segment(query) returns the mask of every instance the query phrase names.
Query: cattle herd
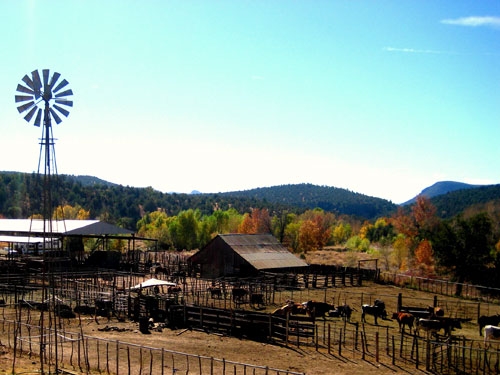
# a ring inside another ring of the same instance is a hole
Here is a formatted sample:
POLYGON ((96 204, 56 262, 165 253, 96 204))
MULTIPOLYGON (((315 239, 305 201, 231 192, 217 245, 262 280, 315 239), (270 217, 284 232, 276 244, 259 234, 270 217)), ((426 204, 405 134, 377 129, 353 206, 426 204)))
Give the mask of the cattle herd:
MULTIPOLYGON (((406 327, 411 335, 413 333, 418 336, 422 333, 428 337, 433 334, 437 334, 442 332, 444 336, 450 336, 454 330, 463 328, 461 323, 472 320, 445 316, 443 308, 430 306, 428 307, 409 311, 402 309, 392 314, 391 318, 398 323, 400 332, 404 333, 406 327)), ((336 307, 332 304, 312 300, 300 303, 289 300, 282 306, 273 311, 272 315, 280 316, 293 315, 306 315, 313 318, 330 316, 331 317, 340 317, 349 322, 354 309, 346 304, 336 307)), ((491 340, 500 340, 500 314, 489 316, 481 316, 478 320, 480 336, 483 336, 483 328, 484 330, 484 341, 486 346, 491 340)), ((378 319, 387 320, 388 316, 384 302, 378 299, 374 301, 373 305, 365 304, 361 305, 361 321, 366 323, 366 315, 373 316, 374 324, 378 325, 378 319)))

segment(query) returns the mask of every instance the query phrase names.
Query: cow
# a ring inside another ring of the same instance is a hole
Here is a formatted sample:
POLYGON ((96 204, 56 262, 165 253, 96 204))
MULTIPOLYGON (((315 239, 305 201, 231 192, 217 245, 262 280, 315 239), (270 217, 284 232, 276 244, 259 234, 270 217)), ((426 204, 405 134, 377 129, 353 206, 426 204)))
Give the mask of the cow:
POLYGON ((210 293, 211 294, 211 298, 215 299, 216 298, 218 299, 222 298, 222 292, 221 288, 213 287, 208 287, 207 289, 210 293))
POLYGON ((302 304, 306 307, 306 310, 307 314, 313 318, 319 317, 323 317, 325 320, 326 314, 331 310, 335 310, 335 305, 324 302, 322 302, 311 300, 307 301, 302 304))
POLYGON ((362 307, 362 313, 361 318, 362 322, 366 322, 365 316, 366 314, 373 315, 374 317, 374 322, 377 326, 378 324, 378 320, 377 322, 378 317, 382 317, 380 318, 385 319, 387 318, 387 313, 385 309, 385 303, 382 301, 378 299, 374 301, 374 305, 363 304, 362 307))
POLYGON ((271 314, 277 316, 286 316, 287 314, 298 315, 305 315, 306 313, 306 307, 304 304, 300 303, 296 303, 293 301, 289 300, 285 305, 273 311, 271 314))
POLYGON ((478 318, 479 332, 480 336, 482 336, 482 330, 485 326, 489 325, 494 326, 499 326, 500 324, 500 314, 495 314, 497 315, 487 316, 481 316, 478 318))
POLYGON ((232 290, 232 296, 233 302, 237 304, 240 303, 244 303, 245 296, 248 294, 248 290, 247 290, 243 288, 234 287, 232 290))
POLYGON ((398 322, 399 326, 399 330, 400 332, 404 332, 405 326, 406 325, 410 331, 412 330, 415 318, 412 314, 404 311, 401 311, 393 313, 392 318, 393 319, 394 319, 398 322))
POLYGON ((345 304, 341 306, 339 306, 333 310, 328 311, 328 316, 333 317, 341 317, 345 320, 350 321, 350 320, 353 310, 349 305, 345 304))
POLYGON ((417 322, 415 331, 418 336, 419 330, 422 329, 428 333, 437 333, 442 329, 445 335, 449 336, 454 329, 460 329, 462 328, 460 319, 453 318, 447 317, 440 317, 442 318, 422 319, 418 319, 417 322))
POLYGON ((431 316, 438 317, 444 317, 444 310, 440 307, 428 306, 428 308, 427 309, 431 316))
POLYGON ((255 306, 259 307, 263 305, 264 305, 264 297, 263 293, 251 293, 250 296, 250 302, 251 306, 255 306))
POLYGON ((178 286, 169 286, 168 289, 168 294, 177 294, 181 292, 182 290, 182 288, 178 286))
POLYGON ((486 325, 484 328, 484 343, 485 347, 488 347, 491 340, 500 340, 500 327, 491 325, 486 325))

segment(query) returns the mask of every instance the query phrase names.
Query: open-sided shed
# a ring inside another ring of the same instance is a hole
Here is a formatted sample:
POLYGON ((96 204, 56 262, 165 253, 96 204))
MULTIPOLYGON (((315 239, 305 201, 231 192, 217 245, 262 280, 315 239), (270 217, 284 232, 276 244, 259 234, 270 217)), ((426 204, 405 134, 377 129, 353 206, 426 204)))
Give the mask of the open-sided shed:
POLYGON ((286 272, 298 270, 308 266, 307 263, 293 254, 278 241, 275 237, 270 234, 225 234, 218 235, 199 251, 190 257, 187 261, 193 266, 199 269, 202 277, 207 278, 215 278, 225 276, 250 276, 257 275, 260 271, 277 272, 286 272))

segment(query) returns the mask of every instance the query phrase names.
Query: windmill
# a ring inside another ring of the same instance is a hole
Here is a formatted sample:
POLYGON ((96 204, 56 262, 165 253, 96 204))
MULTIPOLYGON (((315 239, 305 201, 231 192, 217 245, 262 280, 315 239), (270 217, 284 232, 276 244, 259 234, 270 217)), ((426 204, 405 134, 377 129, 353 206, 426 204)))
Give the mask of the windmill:
MULTIPOLYGON (((69 82, 65 79, 59 81, 61 74, 54 71, 51 77, 49 69, 42 69, 42 78, 38 70, 31 71, 31 76, 26 75, 22 78, 23 84, 18 84, 15 100, 18 105, 17 109, 20 114, 25 114, 24 118, 28 123, 32 122, 37 127, 42 126, 42 133, 38 171, 40 176, 40 163, 44 154, 43 189, 42 207, 43 213, 43 245, 48 237, 52 249, 53 230, 52 225, 52 170, 57 173, 55 160, 54 141, 52 129, 52 120, 58 124, 62 122, 60 115, 67 117, 69 113, 68 109, 73 106, 73 102, 67 98, 73 95, 72 90, 67 88, 69 82)), ((50 352, 52 345, 50 338, 47 345, 44 328, 44 315, 42 309, 40 321, 40 371, 44 374, 44 358, 46 347, 50 352)), ((47 299, 45 284, 45 256, 46 252, 44 248, 42 268, 42 300, 47 299)), ((54 332, 55 372, 58 373, 57 324, 52 327, 54 332)), ((52 298, 55 299, 55 293, 52 298)))
POLYGON ((24 118, 28 123, 33 122, 34 126, 39 127, 42 125, 42 133, 38 174, 40 174, 40 163, 42 159, 42 152, 44 156, 44 189, 43 204, 44 232, 52 232, 51 222, 52 210, 52 192, 51 181, 52 169, 56 172, 54 141, 52 129, 52 120, 59 124, 63 121, 60 116, 68 117, 69 113, 68 109, 73 106, 73 101, 67 99, 73 95, 72 90, 67 88, 69 83, 66 79, 59 81, 61 74, 54 71, 51 77, 49 69, 43 69, 41 77, 38 70, 31 71, 31 77, 27 74, 22 78, 23 84, 17 84, 17 94, 15 96, 15 102, 19 104, 17 108, 20 114, 25 114, 24 118), (45 228, 45 221, 49 224, 49 228, 45 228))

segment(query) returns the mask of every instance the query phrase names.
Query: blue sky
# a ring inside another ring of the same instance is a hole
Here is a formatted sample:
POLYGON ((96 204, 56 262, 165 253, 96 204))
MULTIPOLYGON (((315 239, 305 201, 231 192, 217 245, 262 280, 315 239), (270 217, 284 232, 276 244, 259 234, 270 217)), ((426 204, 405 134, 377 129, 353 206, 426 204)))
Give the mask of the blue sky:
POLYGON ((450 0, 305 1, 167 1, 0 1, 2 45, 0 79, 0 123, 1 129, 0 170, 30 172, 38 170, 40 129, 26 122, 18 112, 14 100, 17 84, 34 69, 56 71, 69 81, 75 106, 61 124, 53 126, 58 174, 90 175, 127 186, 150 187, 165 192, 222 192, 286 184, 307 183, 337 187, 402 203, 437 181, 449 180, 482 184, 500 184, 500 2, 496 0, 472 1, 450 0))

